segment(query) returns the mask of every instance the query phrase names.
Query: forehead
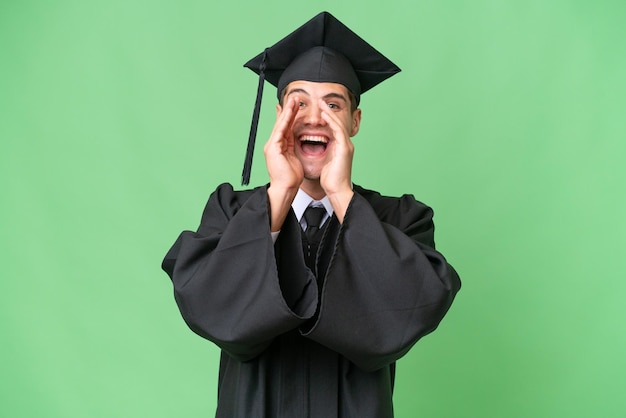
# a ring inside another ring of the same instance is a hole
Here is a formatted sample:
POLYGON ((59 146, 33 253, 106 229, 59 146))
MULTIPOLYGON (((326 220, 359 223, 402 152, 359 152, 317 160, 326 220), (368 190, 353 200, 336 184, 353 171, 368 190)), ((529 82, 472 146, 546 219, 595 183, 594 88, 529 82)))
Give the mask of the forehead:
POLYGON ((285 89, 285 95, 289 95, 290 93, 295 91, 308 94, 313 96, 324 96, 330 94, 339 94, 343 96, 347 99, 349 98, 348 89, 343 85, 338 83, 322 82, 315 82, 299 80, 289 83, 285 89))

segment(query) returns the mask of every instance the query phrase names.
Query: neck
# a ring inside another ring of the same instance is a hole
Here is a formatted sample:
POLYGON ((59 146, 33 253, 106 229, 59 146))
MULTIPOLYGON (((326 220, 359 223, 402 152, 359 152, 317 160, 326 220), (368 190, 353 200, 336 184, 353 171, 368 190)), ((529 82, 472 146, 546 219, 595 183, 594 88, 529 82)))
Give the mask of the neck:
POLYGON ((321 186, 319 179, 313 180, 307 179, 305 178, 301 184, 300 188, 315 200, 321 200, 326 195, 324 190, 321 186))

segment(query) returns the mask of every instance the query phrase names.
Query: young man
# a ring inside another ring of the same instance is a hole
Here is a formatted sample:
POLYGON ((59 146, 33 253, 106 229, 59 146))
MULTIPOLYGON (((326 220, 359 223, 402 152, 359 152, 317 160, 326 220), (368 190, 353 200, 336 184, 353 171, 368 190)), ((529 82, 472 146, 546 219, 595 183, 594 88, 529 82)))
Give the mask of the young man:
MULTIPOLYGON (((457 273, 434 248, 432 210, 408 195, 397 198, 386 197, 353 184, 351 170, 354 147, 350 138, 358 133, 362 114, 357 105, 362 93, 397 72, 398 68, 328 13, 322 13, 245 65, 260 74, 260 86, 265 78, 278 87, 277 121, 264 149, 270 184, 247 191, 236 191, 228 184, 223 184, 210 196, 197 232, 183 231, 162 264, 174 283, 176 301, 185 320, 192 330, 221 347, 217 417, 328 418, 337 417, 384 418, 393 416, 392 395, 396 362, 423 336, 437 328, 461 285, 457 273)), ((244 182, 250 170, 248 159, 244 182)))

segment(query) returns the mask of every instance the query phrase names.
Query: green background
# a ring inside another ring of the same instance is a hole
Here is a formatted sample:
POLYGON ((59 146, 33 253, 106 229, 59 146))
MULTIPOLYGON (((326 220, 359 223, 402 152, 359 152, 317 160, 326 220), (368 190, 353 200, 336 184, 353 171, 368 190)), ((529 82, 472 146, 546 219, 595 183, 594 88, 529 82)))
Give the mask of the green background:
MULTIPOLYGON (((363 123, 355 142, 354 182, 387 194, 411 193, 434 208, 438 247, 463 277, 463 289, 438 330, 418 343, 399 363, 395 400, 398 417, 626 417, 626 310, 624 193, 626 140, 626 4, 623 0, 413 1, 292 2, 87 0, 0 0, 0 258, 0 417, 209 417, 215 408, 218 350, 188 330, 175 307, 170 281, 160 269, 161 259, 182 229, 196 229, 207 195, 222 181, 238 185, 258 78, 241 64, 322 10, 328 10, 393 60, 404 71, 362 97, 363 123)), ((267 86, 251 183, 267 181, 261 149, 274 121, 275 90, 267 86)))

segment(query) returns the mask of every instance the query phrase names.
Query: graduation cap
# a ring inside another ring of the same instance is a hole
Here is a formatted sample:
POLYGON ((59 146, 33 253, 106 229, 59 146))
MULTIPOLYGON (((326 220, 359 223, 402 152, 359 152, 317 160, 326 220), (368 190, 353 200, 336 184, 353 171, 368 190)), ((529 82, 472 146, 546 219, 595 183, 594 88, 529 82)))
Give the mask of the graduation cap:
POLYGON ((321 12, 299 28, 243 65, 259 75, 259 82, 242 177, 242 185, 247 185, 249 181, 264 82, 266 80, 277 88, 278 98, 289 83, 299 80, 315 82, 329 82, 342 84, 355 96, 358 106, 360 95, 400 71, 398 67, 328 12, 321 12))

